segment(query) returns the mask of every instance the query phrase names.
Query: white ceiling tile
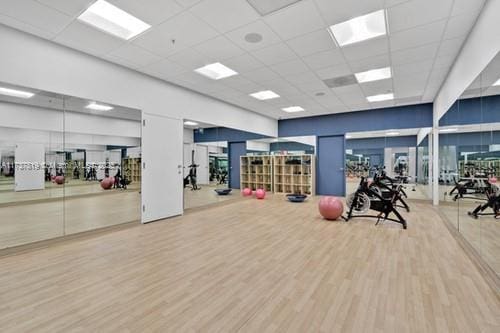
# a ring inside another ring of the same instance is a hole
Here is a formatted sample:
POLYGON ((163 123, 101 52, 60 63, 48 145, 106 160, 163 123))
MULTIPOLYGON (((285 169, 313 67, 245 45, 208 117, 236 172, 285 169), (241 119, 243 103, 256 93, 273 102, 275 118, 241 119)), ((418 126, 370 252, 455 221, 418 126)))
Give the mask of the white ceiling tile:
POLYGON ((385 8, 387 8, 395 6, 405 2, 412 1, 410 0, 385 0, 385 8))
POLYGON ((437 57, 450 56, 456 57, 458 54, 465 40, 465 37, 460 37, 458 38, 450 39, 442 41, 437 54, 437 57))
POLYGON ((220 80, 223 84, 229 87, 247 92, 247 94, 253 92, 256 87, 258 90, 258 85, 254 82, 241 75, 234 75, 236 76, 229 77, 222 80, 220 80))
POLYGON ((342 102, 347 105, 351 105, 357 103, 364 103, 366 102, 366 98, 360 86, 356 84, 357 85, 353 85, 342 87, 332 89, 333 91, 342 102))
POLYGON ((389 52, 389 48, 388 39, 385 37, 368 40, 362 43, 358 43, 344 47, 342 49, 343 54, 348 61, 358 60, 375 56, 385 54, 389 52))
POLYGON ((161 57, 155 55, 140 47, 136 46, 132 44, 124 44, 124 45, 115 50, 110 53, 110 56, 117 57, 136 65, 135 67, 144 67, 148 65, 161 60, 161 57))
POLYGON ((308 72, 310 70, 308 66, 300 59, 294 59, 294 60, 277 64, 271 66, 271 69, 282 76, 292 75, 302 73, 308 72))
POLYGON ((363 91, 365 96, 373 96, 373 95, 389 93, 393 92, 393 84, 392 79, 386 79, 384 80, 374 81, 361 84, 360 84, 362 91, 363 91))
POLYGON ((412 75, 394 76, 394 90, 395 98, 403 98, 415 96, 419 96, 423 95, 427 83, 428 77, 428 73, 421 73, 416 75, 412 75))
POLYGON ((449 18, 443 38, 444 39, 448 39, 460 37, 467 36, 473 27, 476 21, 478 13, 467 13, 465 14, 459 15, 449 18))
POLYGON ((470 15, 473 13, 478 13, 483 8, 485 1, 486 0, 454 0, 454 3, 451 15, 453 16, 461 14, 466 14, 470 15))
POLYGON ((315 0, 319 8, 321 14, 324 18, 328 26, 342 22, 358 16, 364 15, 384 8, 384 0, 365 0, 361 1, 345 0, 315 0))
POLYGON ((202 54, 193 49, 186 49, 168 57, 169 60, 174 62, 190 70, 194 70, 209 64, 216 62, 216 60, 208 56, 202 54))
POLYGON ((300 90, 304 92, 305 93, 311 93, 322 92, 326 91, 330 89, 324 83, 324 82, 319 79, 317 79, 314 81, 304 82, 289 80, 288 81, 300 90))
POLYGON ((108 53, 111 51, 116 49, 125 43, 124 41, 95 29, 87 25, 74 21, 61 33, 54 39, 54 41, 78 50, 95 55, 103 55, 108 53))
POLYGON ((286 41, 286 42, 292 50, 300 56, 305 56, 320 52, 329 50, 333 49, 335 45, 330 35, 326 29, 321 29, 286 41))
POLYGON ((311 55, 304 57, 303 59, 310 68, 315 69, 319 69, 336 65, 344 63, 344 58, 339 49, 335 49, 327 51, 321 52, 311 55))
POLYGON ((400 50, 414 47, 440 41, 444 31, 446 24, 447 20, 442 20, 425 25, 409 29, 394 33, 390 35, 390 39, 391 51, 396 51, 400 50))
POLYGON ((281 41, 279 37, 261 20, 259 20, 244 26, 236 29, 226 34, 226 36, 236 44, 246 50, 249 51, 258 49, 275 44, 281 41), (250 43, 245 40, 245 36, 250 33, 256 33, 262 35, 262 40, 257 43, 250 43))
POLYGON ((133 69, 137 69, 139 66, 135 63, 133 63, 127 60, 116 56, 111 54, 108 54, 103 56, 104 59, 112 62, 119 65, 129 68, 133 69))
POLYGON ((32 26, 51 33, 57 33, 64 29, 72 20, 73 18, 55 9, 42 4, 33 0, 16 0, 14 1, 2 1, 0 8, 0 14, 2 14, 14 18, 19 21, 26 23, 32 26))
POLYGON ((426 60, 434 58, 437 52, 440 43, 433 43, 413 48, 392 52, 391 57, 393 66, 406 64, 426 60))
MULTIPOLYGON (((395 106, 397 102, 394 100, 387 100, 389 101, 384 101, 373 103, 369 103, 369 108, 372 109, 386 108, 393 107, 395 106)), ((361 109, 357 109, 355 110, 359 110, 361 109)))
POLYGON ((346 63, 342 63, 344 64, 339 64, 335 66, 328 67, 317 70, 316 71, 317 75, 322 79, 329 79, 341 76, 352 74, 352 72, 348 64, 346 63))
POLYGON ((437 1, 433 0, 412 0, 390 8, 388 10, 389 28, 390 34, 403 30, 447 18, 450 15, 453 2, 453 0, 441 0, 437 1))
POLYGON ((150 75, 164 79, 169 80, 187 71, 186 69, 179 65, 168 60, 164 59, 156 63, 154 63, 140 69, 140 71, 146 73, 150 75))
POLYGON ((316 82, 318 81, 322 83, 322 82, 314 72, 310 71, 298 74, 283 75, 283 79, 284 78, 288 81, 293 84, 303 84, 307 83, 316 82))
POLYGON ((243 73, 242 75, 251 80, 255 82, 263 82, 273 80, 279 78, 279 75, 267 67, 263 67, 263 68, 256 69, 248 72, 243 73))
POLYGON ((202 53, 215 59, 222 60, 239 56, 245 53, 245 51, 239 47, 223 36, 218 36, 218 37, 208 40, 207 41, 197 45, 194 48, 201 53, 202 53))
POLYGON ((66 14, 70 16, 77 16, 89 7, 96 0, 36 0, 43 4, 53 8, 66 14))
POLYGON ((160 56, 166 57, 173 54, 183 50, 187 48, 187 46, 178 41, 172 42, 172 37, 166 32, 160 29, 154 27, 150 30, 136 38, 132 43, 150 51, 151 52, 160 56))
POLYGON ((186 8, 190 7, 200 2, 202 0, 175 0, 177 3, 186 8))
POLYGON ((414 75, 423 72, 430 72, 433 66, 434 62, 433 58, 428 60, 420 61, 406 64, 402 65, 396 65, 392 67, 393 76, 394 75, 401 76, 410 75, 414 75))
POLYGON ((157 25, 183 11, 183 7, 173 0, 107 0, 116 6, 145 22, 151 25, 157 25))
POLYGON ((314 31, 327 27, 324 23, 313 1, 304 0, 272 14, 268 15, 264 18, 265 22, 284 40, 290 39, 314 31))
POLYGON ((256 50, 251 52, 252 55, 263 63, 267 65, 271 65, 292 60, 297 58, 294 52, 284 43, 279 43, 267 47, 262 49, 256 50))
POLYGON ((12 17, 0 14, 0 23, 13 28, 19 30, 32 34, 39 37, 47 39, 51 39, 57 35, 57 33, 48 31, 41 28, 36 27, 30 24, 16 19, 12 17))
POLYGON ((225 65, 239 73, 244 73, 252 71, 256 69, 262 68, 264 65, 259 61, 249 54, 243 54, 243 55, 231 58, 224 61, 225 65))
POLYGON ((244 0, 204 0, 189 9, 192 13, 201 18, 215 28, 220 32, 224 33, 254 21, 260 18, 260 15, 244 0))
POLYGON ((390 66, 390 62, 389 53, 371 57, 357 60, 348 60, 348 63, 352 69, 353 73, 356 73, 365 71, 378 68, 382 68, 390 66))

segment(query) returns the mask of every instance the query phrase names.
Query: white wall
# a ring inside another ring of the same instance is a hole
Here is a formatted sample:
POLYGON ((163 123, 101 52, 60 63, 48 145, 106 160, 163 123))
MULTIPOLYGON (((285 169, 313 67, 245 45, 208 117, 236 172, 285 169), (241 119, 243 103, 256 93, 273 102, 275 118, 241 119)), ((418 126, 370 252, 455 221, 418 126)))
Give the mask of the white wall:
POLYGON ((15 153, 15 161, 16 165, 15 176, 15 191, 41 190, 45 188, 44 177, 45 171, 43 167, 45 160, 45 152, 43 144, 21 143, 16 146, 15 153), (30 167, 28 163, 33 165, 35 167, 30 167))
POLYGON ((265 142, 253 141, 247 141, 247 150, 257 151, 268 152, 270 151, 270 144, 265 142))
POLYGON ((77 97, 99 100, 105 102, 139 109, 145 112, 180 119, 195 119, 199 121, 270 136, 277 136, 277 121, 258 114, 185 89, 85 54, 48 41, 4 26, 0 26, 0 45, 4 45, 0 54, 0 81, 77 97))
POLYGON ((183 142, 186 143, 194 143, 194 131, 191 129, 184 128, 183 133, 183 142))

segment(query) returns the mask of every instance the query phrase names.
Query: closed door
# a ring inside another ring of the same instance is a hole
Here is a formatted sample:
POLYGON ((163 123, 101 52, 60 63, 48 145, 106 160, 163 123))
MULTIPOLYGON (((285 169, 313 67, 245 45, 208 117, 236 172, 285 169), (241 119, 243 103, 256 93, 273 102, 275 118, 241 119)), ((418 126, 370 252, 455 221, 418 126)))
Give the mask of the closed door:
POLYGON ((143 163, 142 176, 142 223, 149 222, 182 214, 183 209, 183 123, 181 120, 175 119, 143 113, 142 148, 142 154, 141 158, 143 163))
POLYGON ((318 137, 318 152, 317 175, 317 194, 322 195, 326 195, 345 196, 345 144, 344 136, 329 136, 327 137, 318 137))
POLYGON ((240 189, 240 157, 246 154, 246 142, 232 142, 228 144, 229 152, 229 187, 231 188, 240 189))

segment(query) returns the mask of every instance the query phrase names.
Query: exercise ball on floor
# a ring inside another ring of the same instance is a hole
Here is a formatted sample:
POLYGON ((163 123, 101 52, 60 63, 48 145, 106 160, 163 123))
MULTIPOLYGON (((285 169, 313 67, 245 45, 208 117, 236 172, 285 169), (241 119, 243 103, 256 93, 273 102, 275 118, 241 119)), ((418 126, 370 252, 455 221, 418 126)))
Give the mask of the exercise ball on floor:
POLYGON ((266 194, 265 190, 263 189, 257 189, 255 193, 257 199, 264 199, 266 194))
POLYGON ((54 178, 54 182, 59 185, 64 184, 65 180, 65 177, 63 176, 57 176, 54 178))
POLYGON ((495 176, 491 176, 493 177, 490 177, 488 181, 490 184, 494 184, 497 183, 497 178, 495 176))
POLYGON ((108 177, 106 178, 104 178, 100 183, 101 187, 105 190, 109 190, 113 185, 112 179, 108 177))
POLYGON ((242 192, 243 196, 251 196, 252 194, 252 190, 249 188, 244 188, 242 192))
POLYGON ((321 198, 318 205, 320 214, 327 220, 336 220, 342 215, 343 211, 343 203, 339 198, 331 196, 326 196, 321 198))

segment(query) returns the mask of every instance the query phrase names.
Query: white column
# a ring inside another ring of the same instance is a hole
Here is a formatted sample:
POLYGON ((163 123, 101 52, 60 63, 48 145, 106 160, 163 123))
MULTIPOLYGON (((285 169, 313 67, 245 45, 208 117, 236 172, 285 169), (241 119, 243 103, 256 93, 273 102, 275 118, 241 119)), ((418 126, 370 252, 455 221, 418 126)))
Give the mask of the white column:
POLYGON ((439 128, 434 126, 433 131, 433 138, 432 142, 433 150, 432 158, 433 162, 433 184, 432 191, 433 205, 437 206, 439 203, 439 147, 439 128))
POLYGON ((45 159, 45 152, 43 144, 23 143, 16 144, 15 153, 15 161, 16 165, 15 176, 15 191, 41 190, 45 188, 44 177, 45 172, 43 166, 45 159))
POLYGON ((433 170, 434 172, 433 163, 433 144, 432 146, 433 137, 432 130, 431 130, 428 135, 428 197, 431 198, 433 197, 433 170))

